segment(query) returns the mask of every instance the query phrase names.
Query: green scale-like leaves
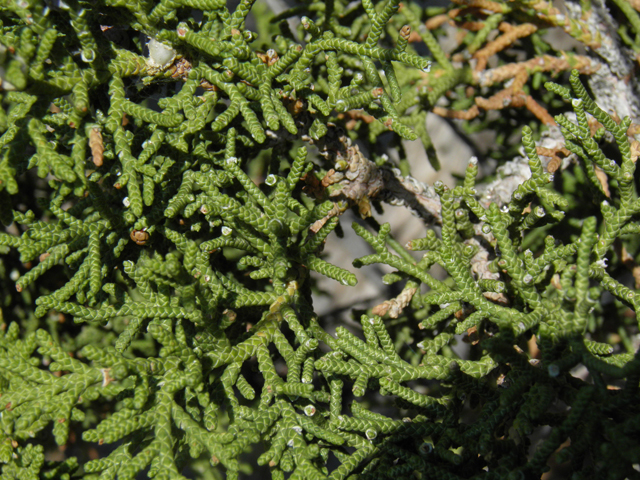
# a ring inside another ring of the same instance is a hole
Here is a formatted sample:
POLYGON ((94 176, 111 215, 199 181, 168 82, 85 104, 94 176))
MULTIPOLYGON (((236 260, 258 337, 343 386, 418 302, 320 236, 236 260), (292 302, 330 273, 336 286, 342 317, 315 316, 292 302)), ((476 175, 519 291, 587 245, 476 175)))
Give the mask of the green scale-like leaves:
MULTIPOLYGON (((581 361, 597 379, 602 396, 607 390, 601 376, 616 378, 638 368, 631 356, 624 356, 625 371, 614 368, 613 348, 608 344, 582 338, 592 328, 597 316, 594 307, 603 289, 613 293, 619 301, 636 308, 635 295, 604 273, 608 261, 602 257, 610 246, 608 238, 617 238, 629 217, 617 212, 635 212, 636 196, 623 181, 617 183, 616 208, 603 201, 602 214, 607 220, 601 225, 593 216, 580 221, 574 242, 564 245, 548 235, 538 258, 520 247, 521 239, 512 235, 514 231, 533 232, 546 212, 551 214, 550 225, 563 221, 570 204, 548 186, 554 178, 544 171, 529 129, 524 129, 524 142, 532 177, 514 188, 510 203, 501 207, 493 203, 484 208, 475 198, 474 184, 475 162, 471 162, 463 187, 452 190, 436 185, 440 202, 441 240, 430 233, 426 238, 410 241, 411 249, 429 250, 420 262, 413 261, 394 244, 395 256, 387 248, 389 225, 381 225, 376 236, 357 224, 353 229, 378 252, 355 261, 356 266, 380 262, 397 269, 398 278, 409 277, 427 285, 431 291, 413 296, 412 305, 425 304, 427 314, 420 327, 433 331, 433 338, 426 338, 416 345, 423 351, 422 363, 430 368, 445 367, 442 379, 463 373, 480 379, 508 358, 522 366, 512 369, 513 375, 541 375, 513 350, 509 351, 512 336, 535 333, 538 344, 544 349, 543 360, 547 369, 539 379, 556 378, 581 361), (478 361, 461 360, 450 349, 455 334, 467 332, 477 336, 488 320, 498 325, 501 335, 483 342, 486 355, 478 361), (499 277, 477 279, 473 262, 478 249, 490 248, 493 258, 488 270, 499 277), (434 263, 440 264, 450 276, 450 282, 440 283, 425 270, 434 263), (552 348, 563 339, 571 338, 570 354, 553 359, 552 348), (475 226, 455 220, 464 217, 464 207, 474 215, 475 226), (485 244, 472 243, 468 239, 471 232, 482 232, 485 244), (511 305, 520 304, 517 310, 494 296, 508 291, 511 305), (557 287, 547 285, 565 276, 557 287), (594 287, 593 278, 600 284, 594 287)), ((423 395, 402 385, 402 370, 390 370, 394 374, 386 375, 377 366, 380 361, 392 365, 390 359, 371 355, 367 347, 377 343, 368 326, 364 329, 367 344, 347 336, 346 332, 337 329, 338 339, 329 341, 333 349, 340 349, 354 360, 334 359, 330 354, 316 362, 316 368, 351 377, 357 397, 368 378, 379 377, 380 388, 415 406, 432 409, 435 403, 447 404, 447 398, 423 395)), ((590 100, 574 75, 572 85, 576 94, 585 100, 571 102, 580 125, 576 126, 564 118, 559 122, 576 144, 585 145, 585 153, 578 156, 592 163, 587 169, 596 167, 618 179, 617 164, 605 169, 589 131, 583 105, 611 131, 622 153, 622 165, 631 172, 635 166, 625 159, 629 140, 616 135, 620 128, 590 100)), ((527 435, 531 432, 531 422, 547 422, 544 415, 554 394, 549 383, 536 383, 516 419, 517 427, 527 435)), ((539 471, 541 460, 572 426, 573 415, 554 431, 554 437, 536 452, 522 471, 539 471)), ((485 432, 490 432, 510 411, 498 408, 486 418, 485 432)), ((481 437, 477 449, 488 449, 489 437, 481 437)), ((513 407, 504 394, 499 404, 513 407)), ((344 424, 354 429, 358 423, 344 419, 344 424)), ((585 389, 577 404, 589 398, 585 389)), ((512 386, 508 396, 515 395, 518 389, 512 386)), ((462 443, 469 430, 455 441, 462 443)), ((527 389, 526 383, 520 383, 521 392, 527 389)))
MULTIPOLYGON (((243 453, 262 447, 254 476, 278 478, 539 478, 553 454, 570 438, 572 444, 561 452, 575 468, 596 465, 598 477, 626 478, 637 463, 639 359, 634 350, 639 296, 630 276, 636 275, 638 203, 632 119, 612 117, 590 97, 575 71, 569 79, 571 89, 548 83, 548 89, 571 103, 575 116, 556 116, 570 164, 552 175, 537 145, 539 130, 525 126, 522 138, 531 176, 512 187, 509 200, 488 201, 478 180, 479 160, 471 160, 460 187, 426 186, 409 176, 404 140, 420 139, 434 168, 439 165, 426 125, 427 114, 439 101, 471 111, 488 75, 465 64, 500 28, 506 32, 523 17, 538 29, 557 18, 540 5, 475 5, 452 13, 407 2, 308 2, 272 16, 265 3, 243 0, 232 10, 220 0, 103 1, 47 3, 6 1, 0 9, 0 222, 0 281, 5 297, 0 312, 0 467, 2 479, 70 478, 105 479, 220 477, 234 479, 248 472, 243 453), (392 237, 390 225, 354 223, 354 229, 375 251, 355 261, 355 267, 383 262, 394 270, 384 281, 402 285, 393 299, 376 299, 355 323, 331 326, 314 313, 312 297, 319 274, 348 289, 358 283, 349 266, 331 264, 321 251, 349 205, 367 218, 382 201, 409 206, 438 224, 405 249, 392 237), (78 442, 114 445, 91 460, 85 455, 44 462, 49 440, 64 448, 78 442), (475 26, 456 48, 444 51, 429 17, 475 26), (529 454, 529 434, 548 425, 552 433, 529 454), (482 22, 452 20, 461 12, 471 17, 482 10, 482 22), (577 377, 578 366, 588 371, 589 383, 577 377)), ((543 52, 550 47, 538 37, 521 39, 525 49, 543 52)), ((615 2, 637 36, 637 14, 615 2)), ((509 65, 511 52, 497 58, 496 69, 509 65)))

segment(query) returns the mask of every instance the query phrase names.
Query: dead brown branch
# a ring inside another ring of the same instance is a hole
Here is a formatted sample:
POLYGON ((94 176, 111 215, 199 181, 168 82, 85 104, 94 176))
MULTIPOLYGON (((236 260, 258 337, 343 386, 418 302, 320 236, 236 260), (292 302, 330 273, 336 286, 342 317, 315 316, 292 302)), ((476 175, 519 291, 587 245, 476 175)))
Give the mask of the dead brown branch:
POLYGON ((463 5, 471 7, 474 7, 491 12, 498 13, 504 13, 506 5, 501 3, 490 1, 492 0, 453 0, 453 2, 459 5, 463 5))
POLYGON ((571 56, 555 57, 548 55, 542 55, 523 62, 509 64, 480 72, 474 74, 480 86, 489 86, 503 82, 516 76, 519 71, 524 70, 529 76, 537 72, 551 72, 555 74, 565 71, 576 69, 582 74, 590 75, 596 72, 599 67, 592 59, 586 56, 578 55, 571 56))
POLYGON ((99 167, 103 165, 103 156, 104 148, 102 135, 99 127, 92 127, 89 133, 89 145, 92 155, 92 160, 95 166, 99 167))
POLYGON ((475 52, 473 58, 477 58, 476 71, 481 71, 485 69, 488 59, 495 54, 507 48, 520 38, 526 37, 537 31, 538 27, 530 23, 524 23, 514 27, 505 33, 489 43, 483 48, 475 52))
POLYGON ((395 298, 390 300, 387 300, 376 306, 372 310, 372 314, 383 316, 388 313, 390 318, 398 318, 406 306, 410 303, 413 296, 418 290, 418 288, 405 286, 401 293, 395 298))

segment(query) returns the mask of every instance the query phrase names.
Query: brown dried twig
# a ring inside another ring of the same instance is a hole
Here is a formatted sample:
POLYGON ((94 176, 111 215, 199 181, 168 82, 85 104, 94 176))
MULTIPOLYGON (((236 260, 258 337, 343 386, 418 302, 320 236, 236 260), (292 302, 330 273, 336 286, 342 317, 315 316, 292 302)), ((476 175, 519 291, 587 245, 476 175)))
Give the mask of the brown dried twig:
POLYGON ((527 61, 506 65, 481 72, 476 71, 474 75, 480 86, 487 86, 513 79, 513 83, 508 87, 488 98, 476 97, 475 101, 476 105, 484 110, 497 110, 509 107, 525 107, 530 111, 543 123, 547 125, 555 125, 555 121, 545 108, 541 105, 530 95, 524 92, 524 86, 532 73, 547 71, 555 73, 572 69, 576 69, 582 73, 590 74, 596 71, 597 67, 592 60, 584 56, 575 56, 570 59, 566 57, 555 57, 544 55, 527 61))
POLYGON ((92 155, 92 160, 95 166, 99 167, 103 165, 103 156, 104 148, 102 135, 99 127, 94 127, 90 129, 89 136, 89 145, 92 155))
POLYGON ((474 118, 479 114, 479 110, 477 105, 473 105, 472 107, 467 110, 452 110, 437 106, 432 109, 432 112, 442 117, 446 118, 466 120, 470 120, 474 118))
POLYGON ((599 65, 593 61, 590 57, 579 55, 555 57, 548 55, 542 55, 523 62, 514 63, 479 72, 474 72, 474 77, 479 85, 485 87, 504 82, 516 76, 519 72, 524 70, 529 76, 538 72, 551 72, 555 74, 565 71, 576 69, 582 74, 590 75, 594 73, 599 69, 599 65))
POLYGON ((413 287, 405 286, 405 287, 398 296, 390 300, 387 300, 372 308, 372 314, 382 316, 388 314, 390 318, 398 318, 406 306, 410 303, 413 296, 418 290, 418 287, 413 287))
POLYGON ((553 148, 548 148, 540 146, 536 146, 536 153, 541 156, 549 157, 550 159, 547 165, 547 170, 549 173, 553 173, 559 169, 562 163, 562 159, 568 156, 571 153, 565 147, 553 148), (562 154, 562 157, 559 155, 562 154))
POLYGON ((451 0, 455 3, 459 5, 464 5, 470 7, 474 7, 491 12, 498 13, 504 13, 508 7, 504 4, 496 2, 489 0, 451 0))
POLYGON ((513 44, 517 39, 529 36, 530 35, 538 30, 537 26, 530 23, 525 23, 513 27, 489 43, 483 48, 474 53, 473 58, 477 59, 477 63, 475 69, 477 71, 485 70, 488 59, 492 56, 513 44))
POLYGON ((536 12, 539 19, 553 26, 559 27, 586 46, 595 49, 600 48, 602 41, 600 32, 594 29, 590 28, 586 17, 591 12, 583 12, 582 19, 576 19, 564 14, 558 9, 554 7, 549 3, 543 0, 541 0, 536 3, 530 5, 536 12))

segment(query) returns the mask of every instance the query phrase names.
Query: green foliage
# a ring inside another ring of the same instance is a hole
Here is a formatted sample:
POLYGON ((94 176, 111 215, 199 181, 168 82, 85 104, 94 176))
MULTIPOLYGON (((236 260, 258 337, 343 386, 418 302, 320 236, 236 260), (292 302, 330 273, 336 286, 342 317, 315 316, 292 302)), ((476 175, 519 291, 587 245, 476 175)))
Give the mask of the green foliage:
MULTIPOLYGON (((599 105, 597 87, 588 92, 580 77, 611 66, 549 45, 537 29, 559 26, 588 48, 597 49, 588 18, 561 18, 546 2, 499 3, 470 0, 468 9, 425 9, 415 2, 306 2, 274 16, 263 3, 241 0, 234 10, 218 0, 60 2, 54 5, 31 0, 0 4, 0 222, 0 285, 5 296, 0 311, 0 479, 29 479, 239 478, 256 467, 273 478, 539 478, 552 459, 578 478, 632 478, 640 461, 638 310, 640 201, 637 192, 638 124, 599 105), (391 236, 391 227, 371 219, 352 228, 374 250, 353 265, 385 264, 393 270, 383 281, 402 284, 401 294, 359 314, 363 338, 341 325, 334 331, 313 311, 312 292, 316 273, 353 288, 356 274, 321 257, 325 242, 348 208, 368 219, 383 200, 409 209, 428 224, 428 233, 403 247, 391 236), (456 125, 466 131, 491 128, 501 134, 484 158, 501 155, 506 168, 493 183, 479 183, 480 162, 473 157, 459 186, 427 186, 409 176, 403 140, 420 140, 434 169, 440 166, 424 122, 428 111, 460 120, 456 125), (443 29, 433 19, 457 25, 460 45, 446 52, 440 40, 443 29), (506 160, 516 145, 503 137, 507 129, 521 134, 527 161, 506 160), (562 135, 555 149, 541 149, 539 122, 562 135), (518 39, 534 63, 521 62, 507 47, 518 39), (566 86, 547 81, 571 69, 566 86), (508 169, 527 171, 521 182, 509 177, 508 169), (398 165, 382 152, 399 152, 398 165), (484 69, 493 54, 498 66, 484 69), (425 251, 417 261, 411 251, 425 251)), ((630 22, 617 33, 632 51, 638 51, 638 14, 629 3, 615 0, 616 12, 630 22)))

